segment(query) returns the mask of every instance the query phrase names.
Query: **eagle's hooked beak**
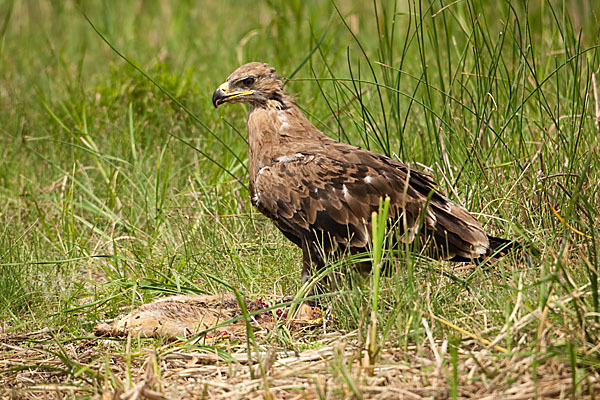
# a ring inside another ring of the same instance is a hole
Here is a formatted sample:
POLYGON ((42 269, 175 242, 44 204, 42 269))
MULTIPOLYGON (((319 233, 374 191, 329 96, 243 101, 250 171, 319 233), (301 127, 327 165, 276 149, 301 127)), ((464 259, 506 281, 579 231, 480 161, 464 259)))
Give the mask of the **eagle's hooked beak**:
POLYGON ((239 97, 253 94, 255 91, 251 90, 236 92, 229 92, 229 87, 228 82, 225 82, 216 89, 212 97, 212 102, 216 109, 221 104, 235 98, 239 97))

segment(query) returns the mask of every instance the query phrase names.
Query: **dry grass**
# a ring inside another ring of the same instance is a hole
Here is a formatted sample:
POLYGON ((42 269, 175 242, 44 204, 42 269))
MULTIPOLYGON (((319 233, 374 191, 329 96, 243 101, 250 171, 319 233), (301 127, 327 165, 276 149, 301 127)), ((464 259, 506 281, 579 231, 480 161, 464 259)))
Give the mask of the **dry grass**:
MULTIPOLYGON (((550 327, 540 336, 538 353, 514 347, 510 353, 494 344, 504 339, 502 331, 492 343, 481 338, 463 340, 459 345, 434 339, 430 329, 437 319, 421 320, 428 339, 418 344, 401 347, 396 343, 384 343, 374 365, 369 365, 365 357, 368 352, 357 331, 345 333, 330 330, 326 319, 319 327, 269 321, 261 326, 257 322, 265 317, 258 313, 252 320, 255 343, 250 357, 240 321, 220 329, 236 331, 230 338, 219 342, 217 334, 181 341, 168 340, 153 348, 148 346, 155 342, 132 337, 132 331, 141 336, 140 324, 155 325, 161 321, 143 321, 120 333, 129 333, 126 339, 86 338, 60 344, 54 339, 61 335, 57 330, 47 329, 22 335, 3 335, 0 339, 1 399, 74 398, 85 395, 98 399, 170 399, 187 398, 232 399, 312 399, 322 398, 423 399, 427 398, 524 399, 594 398, 600 395, 600 373, 588 370, 582 380, 566 358, 548 357, 545 337, 565 334, 550 327), (277 337, 284 332, 292 333, 286 346, 277 337)), ((188 296, 195 301, 186 311, 205 323, 221 307, 218 302, 206 302, 207 296, 188 296)), ((168 298, 157 301, 118 318, 115 323, 141 315, 142 319, 164 315, 158 308, 172 306, 173 301, 168 298), (139 313, 152 308, 153 313, 139 313)), ((515 322, 511 333, 520 335, 520 343, 531 333, 530 322, 545 318, 537 309, 515 322)), ((553 300, 549 307, 562 307, 581 292, 567 298, 553 300)), ((235 316, 235 307, 230 307, 228 317, 235 316)), ((172 297, 180 301, 186 297, 172 297)))
MULTIPOLYGON (((355 331, 347 334, 331 333, 323 335, 321 347, 296 353, 272 348, 259 352, 264 372, 251 377, 247 353, 243 346, 230 348, 232 360, 226 361, 211 351, 186 351, 174 343, 155 350, 147 348, 133 354, 113 352, 113 342, 103 339, 90 339, 62 346, 67 357, 89 370, 76 376, 65 371, 67 367, 61 357, 50 353, 58 349, 47 332, 34 336, 40 343, 29 342, 27 347, 4 337, 2 341, 2 368, 12 370, 1 375, 1 399, 76 398, 80 395, 94 393, 97 399, 168 399, 189 398, 236 399, 367 398, 380 399, 405 398, 409 399, 450 398, 452 383, 446 380, 453 375, 447 342, 435 342, 400 348, 391 343, 385 345, 372 377, 360 364, 362 348, 358 344, 355 331), (91 385, 89 377, 93 372, 99 378, 91 385)), ((502 355, 483 347, 477 342, 463 342, 458 353, 456 391, 458 398, 492 399, 529 399, 594 398, 600 395, 600 373, 590 374, 584 382, 574 382, 570 364, 555 359, 534 361, 536 355, 514 352, 510 355, 502 355), (572 387, 578 388, 575 394, 570 392, 572 387)))

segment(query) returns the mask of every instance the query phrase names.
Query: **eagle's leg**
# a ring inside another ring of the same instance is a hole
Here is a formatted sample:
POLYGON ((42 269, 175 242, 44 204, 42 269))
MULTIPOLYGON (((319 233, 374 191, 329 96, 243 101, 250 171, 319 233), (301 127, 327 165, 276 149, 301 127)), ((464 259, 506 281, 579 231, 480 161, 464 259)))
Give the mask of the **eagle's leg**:
POLYGON ((312 260, 311 253, 309 247, 310 247, 306 240, 302 240, 303 263, 301 276, 302 284, 304 284, 309 281, 312 274, 313 265, 312 260))
MULTIPOLYGON (((325 264, 314 243, 310 243, 306 240, 302 241, 303 262, 301 278, 302 280, 302 284, 304 284, 310 280, 314 272, 322 269, 325 264)), ((324 292, 318 281, 310 288, 305 297, 311 297, 324 292)), ((309 303, 314 304, 318 302, 318 300, 310 300, 309 303)))

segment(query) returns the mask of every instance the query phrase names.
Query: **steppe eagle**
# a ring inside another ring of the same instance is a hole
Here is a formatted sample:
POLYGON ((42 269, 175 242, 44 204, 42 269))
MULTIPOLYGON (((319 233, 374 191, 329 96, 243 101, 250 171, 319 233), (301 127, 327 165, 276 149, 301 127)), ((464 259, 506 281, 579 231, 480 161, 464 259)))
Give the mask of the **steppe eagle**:
POLYGON ((314 265, 317 269, 324 267, 328 255, 338 252, 354 254, 368 251, 372 213, 378 210, 380 198, 390 197, 390 219, 402 233, 403 241, 412 242, 416 237, 424 243, 428 242, 437 257, 455 261, 481 261, 503 247, 503 253, 512 246, 509 241, 487 235, 482 226, 464 207, 450 200, 436 188, 432 180, 426 173, 383 155, 334 140, 321 132, 305 117, 292 98, 284 92, 281 78, 276 75, 275 69, 264 63, 252 62, 237 68, 213 94, 212 101, 215 108, 225 103, 245 103, 249 105, 247 120, 249 155, 249 188, 252 204, 273 222, 286 237, 303 250, 302 280, 307 281, 314 265))

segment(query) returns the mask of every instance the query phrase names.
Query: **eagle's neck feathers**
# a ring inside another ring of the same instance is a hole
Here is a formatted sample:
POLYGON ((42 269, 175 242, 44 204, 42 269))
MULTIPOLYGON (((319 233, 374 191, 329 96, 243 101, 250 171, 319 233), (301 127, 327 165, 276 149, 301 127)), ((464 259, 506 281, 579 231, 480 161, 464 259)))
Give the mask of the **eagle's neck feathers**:
POLYGON ((277 99, 270 99, 264 104, 251 106, 247 119, 248 133, 250 182, 253 182, 261 168, 294 158, 298 153, 306 153, 307 148, 319 147, 329 139, 312 124, 289 96, 284 95, 277 99))

